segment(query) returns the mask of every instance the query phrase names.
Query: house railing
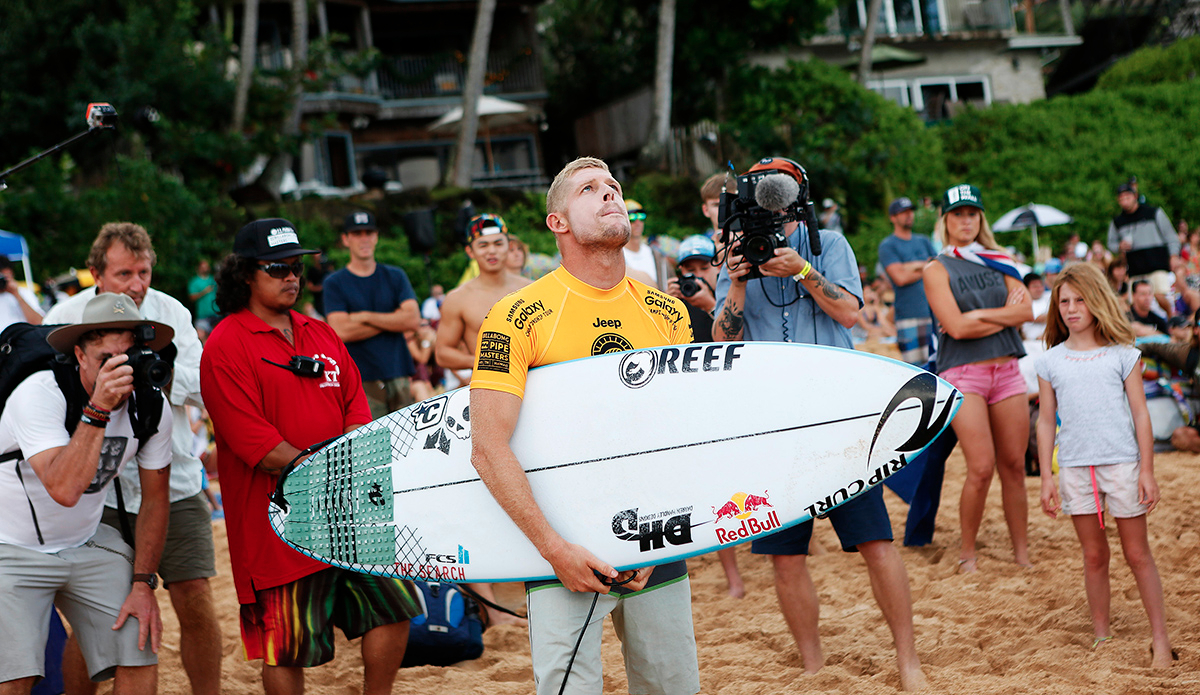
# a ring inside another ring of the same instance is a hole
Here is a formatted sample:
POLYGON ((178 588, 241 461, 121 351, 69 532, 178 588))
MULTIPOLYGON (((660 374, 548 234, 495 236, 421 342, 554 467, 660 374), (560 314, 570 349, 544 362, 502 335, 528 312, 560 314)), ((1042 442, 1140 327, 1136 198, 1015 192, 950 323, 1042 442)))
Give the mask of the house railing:
MULTIPOLYGON (((377 72, 380 92, 386 99, 409 99, 461 95, 466 77, 466 62, 453 55, 435 56, 387 56, 377 72)), ((506 94, 545 91, 540 63, 531 50, 513 55, 489 55, 484 90, 486 94, 506 94)))

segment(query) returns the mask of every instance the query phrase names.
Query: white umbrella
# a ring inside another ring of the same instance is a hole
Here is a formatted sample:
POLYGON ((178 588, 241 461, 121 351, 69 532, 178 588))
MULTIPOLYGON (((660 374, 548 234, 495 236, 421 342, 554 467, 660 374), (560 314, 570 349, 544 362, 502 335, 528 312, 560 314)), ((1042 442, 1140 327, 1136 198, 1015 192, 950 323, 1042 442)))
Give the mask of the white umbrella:
MULTIPOLYGON (((477 100, 477 111, 480 124, 484 132, 485 148, 488 172, 494 171, 489 129, 490 125, 503 125, 519 122, 526 119, 529 109, 521 103, 484 95, 477 100)), ((461 123, 463 116, 463 106, 458 106, 448 112, 428 127, 430 131, 443 130, 461 123)))
POLYGON ((1030 203, 1024 206, 1011 210, 999 218, 992 226, 993 232, 1010 232, 1028 228, 1032 229, 1032 247, 1034 263, 1037 263, 1039 247, 1037 231, 1038 227, 1059 225, 1073 223, 1073 217, 1058 209, 1048 205, 1030 203))

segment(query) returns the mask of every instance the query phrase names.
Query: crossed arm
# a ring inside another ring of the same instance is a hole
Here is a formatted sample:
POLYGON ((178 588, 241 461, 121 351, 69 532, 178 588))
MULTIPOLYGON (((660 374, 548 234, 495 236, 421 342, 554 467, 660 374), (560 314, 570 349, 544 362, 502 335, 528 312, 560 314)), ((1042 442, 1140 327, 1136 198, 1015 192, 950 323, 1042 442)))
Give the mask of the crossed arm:
POLYGON ((939 263, 931 261, 924 270, 924 284, 927 300, 935 316, 947 334, 956 340, 976 339, 990 336, 1008 327, 1017 327, 1032 320, 1031 298, 1021 281, 1005 275, 1005 285, 1009 296, 1002 307, 961 311, 951 289, 947 272, 939 263))
POLYGON ((328 322, 344 343, 357 342, 371 338, 384 332, 402 333, 419 327, 421 318, 418 304, 415 299, 406 299, 393 312, 374 312, 368 311, 350 312, 340 311, 330 312, 327 316, 328 322))

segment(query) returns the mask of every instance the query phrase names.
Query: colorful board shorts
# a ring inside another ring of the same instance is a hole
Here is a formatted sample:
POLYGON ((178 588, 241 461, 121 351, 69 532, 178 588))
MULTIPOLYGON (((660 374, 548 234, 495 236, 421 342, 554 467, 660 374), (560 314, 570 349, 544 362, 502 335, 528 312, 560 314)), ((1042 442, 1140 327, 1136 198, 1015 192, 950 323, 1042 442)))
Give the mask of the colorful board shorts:
POLYGON ((969 364, 957 366, 940 372, 939 376, 965 394, 969 393, 981 396, 989 406, 1014 396, 1026 394, 1026 384, 1020 372, 1018 360, 1014 358, 1000 363, 984 364, 969 364))
POLYGON ((1146 514, 1150 505, 1138 503, 1140 466, 1138 462, 1089 466, 1059 466, 1059 487, 1063 513, 1069 515, 1093 515, 1106 507, 1109 513, 1115 518, 1133 518, 1146 514), (1093 470, 1095 475, 1095 485, 1092 478, 1093 470))
POLYGON ((263 659, 269 666, 311 667, 326 663, 334 657, 333 627, 339 627, 347 639, 354 639, 377 627, 405 621, 423 613, 416 598, 416 589, 406 580, 378 577, 336 568, 329 568, 284 585, 256 591, 256 603, 242 605, 240 618, 242 638, 247 660, 263 659))
POLYGON ((900 319, 895 322, 897 333, 897 346, 901 354, 901 359, 909 364, 923 365, 928 361, 934 334, 932 319, 924 316, 924 318, 916 318, 900 319))

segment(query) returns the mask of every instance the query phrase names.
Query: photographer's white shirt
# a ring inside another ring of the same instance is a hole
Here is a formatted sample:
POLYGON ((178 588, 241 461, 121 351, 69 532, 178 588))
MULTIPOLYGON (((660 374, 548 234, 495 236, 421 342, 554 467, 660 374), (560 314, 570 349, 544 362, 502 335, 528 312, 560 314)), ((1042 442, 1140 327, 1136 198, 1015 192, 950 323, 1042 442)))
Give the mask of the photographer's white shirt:
MULTIPOLYGON (((112 411, 111 420, 106 429, 96 473, 91 484, 74 507, 66 507, 53 500, 27 460, 3 462, 0 466, 0 542, 48 553, 79 546, 93 536, 100 522, 107 488, 111 488, 111 481, 136 454, 139 468, 160 469, 171 463, 171 420, 166 417, 158 432, 148 440, 145 451, 138 452, 139 442, 134 436, 126 406, 112 411), (37 527, 41 530, 45 545, 38 541, 37 527), (37 529, 29 506, 36 512, 37 529), (17 476, 17 464, 22 472, 17 476)), ((0 454, 21 449, 26 457, 57 447, 65 447, 71 439, 65 428, 66 401, 51 371, 45 370, 28 377, 11 394, 0 417, 0 454)), ((91 427, 81 423, 77 427, 91 427)))

